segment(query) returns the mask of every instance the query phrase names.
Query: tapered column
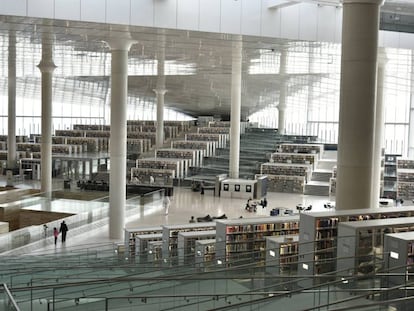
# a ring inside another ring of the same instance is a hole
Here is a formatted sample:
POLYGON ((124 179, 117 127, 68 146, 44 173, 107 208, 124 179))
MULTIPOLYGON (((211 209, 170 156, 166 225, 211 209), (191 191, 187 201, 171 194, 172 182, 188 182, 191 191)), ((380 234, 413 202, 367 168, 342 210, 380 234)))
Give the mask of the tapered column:
POLYGON ((8 152, 7 157, 7 169, 15 168, 16 164, 16 102, 16 36, 15 32, 11 30, 9 33, 8 56, 8 135, 7 148, 8 152))
POLYGON ((119 239, 123 238, 123 234, 125 221, 126 180, 126 160, 127 138, 127 128, 126 124, 127 114, 127 96, 128 74, 128 52, 134 41, 127 38, 114 38, 108 41, 111 48, 111 53, 112 57, 111 64, 111 108, 110 147, 110 161, 111 165, 110 174, 110 188, 109 237, 113 239, 119 239))
POLYGON ((286 124, 285 115, 287 104, 286 105, 287 84, 287 74, 286 76, 287 69, 286 71, 287 63, 287 50, 283 48, 280 57, 280 67, 279 71, 280 81, 279 102, 278 107, 278 133, 282 135, 285 134, 285 122, 286 124))
POLYGON ((164 104, 165 94, 167 90, 165 88, 166 79, 165 74, 165 46, 166 40, 165 36, 165 32, 162 28, 160 31, 159 29, 160 35, 158 42, 157 65, 157 84, 156 89, 152 90, 155 92, 157 101, 156 112, 156 148, 162 148, 164 141, 164 104))
POLYGON ((232 63, 231 98, 230 132, 230 143, 229 166, 229 178, 239 178, 239 167, 240 145, 240 128, 241 106, 241 81, 242 59, 242 45, 241 38, 238 38, 238 40, 233 42, 232 53, 232 63))
POLYGON ((47 193, 51 193, 52 189, 52 84, 53 72, 56 67, 53 60, 53 37, 49 32, 44 32, 42 39, 42 58, 38 66, 41 72, 41 99, 42 105, 41 112, 42 110, 41 121, 41 133, 42 137, 41 144, 41 191, 47 193))
POLYGON ((164 100, 165 94, 168 90, 160 88, 159 90, 158 88, 153 90, 155 92, 157 101, 156 112, 157 112, 156 129, 156 144, 157 148, 162 148, 162 147, 164 143, 164 100))
POLYGON ((382 153, 384 137, 384 110, 383 95, 384 91, 385 69, 387 60, 384 49, 380 49, 378 56, 377 81, 377 95, 375 117, 374 147, 373 158, 372 191, 372 203, 373 207, 379 207, 379 199, 381 195, 380 191, 381 177, 381 169, 382 153))
MULTIPOLYGON (((408 139, 408 158, 414 158, 414 84, 412 83, 411 82, 410 89, 410 110, 409 123, 409 127, 408 132, 409 130, 408 139)), ((412 69, 410 80, 414 82, 414 72, 412 69)), ((411 63, 414 64, 414 54, 412 54, 411 57, 411 63)))
POLYGON ((343 0, 343 7, 341 81, 338 149, 336 209, 341 210, 373 207, 372 200, 372 168, 375 121, 377 57, 379 21, 379 10, 383 0, 343 0))
POLYGON ((281 83, 279 96, 278 115, 278 133, 282 135, 286 134, 285 133, 285 125, 286 121, 285 118, 286 106, 287 108, 286 101, 286 82, 284 79, 281 83))

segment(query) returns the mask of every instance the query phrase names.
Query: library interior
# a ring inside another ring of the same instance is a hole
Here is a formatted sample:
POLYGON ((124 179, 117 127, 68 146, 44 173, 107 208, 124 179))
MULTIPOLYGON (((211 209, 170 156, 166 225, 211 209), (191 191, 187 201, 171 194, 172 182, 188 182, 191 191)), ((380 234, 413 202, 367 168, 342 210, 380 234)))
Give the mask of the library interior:
POLYGON ((261 310, 311 311, 315 310, 409 311, 414 304, 414 2, 410 0, 2 0, 0 7, 0 275, 0 310, 261 310))

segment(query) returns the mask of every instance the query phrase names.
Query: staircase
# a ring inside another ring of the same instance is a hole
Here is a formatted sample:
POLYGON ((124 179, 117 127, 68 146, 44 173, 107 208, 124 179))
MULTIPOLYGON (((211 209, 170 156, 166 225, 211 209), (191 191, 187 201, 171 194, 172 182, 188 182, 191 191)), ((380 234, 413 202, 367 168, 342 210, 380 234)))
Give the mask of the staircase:
POLYGON ((322 160, 318 161, 317 168, 312 172, 312 176, 310 181, 305 185, 305 190, 304 194, 308 195, 321 196, 329 196, 329 181, 332 175, 333 168, 336 164, 336 151, 325 151, 322 160))
MULTIPOLYGON (((268 162, 268 155, 276 151, 276 144, 279 137, 275 131, 264 131, 262 132, 247 132, 241 135, 240 140, 239 169, 239 174, 240 178, 249 179, 254 179, 254 175, 260 172, 260 165, 263 163, 268 162)), ((215 176, 219 174, 228 174, 229 168, 229 147, 216 149, 216 156, 207 158, 204 159, 204 164, 202 168, 195 168, 193 171, 193 176, 190 178, 199 178, 205 180, 215 180, 215 176)))

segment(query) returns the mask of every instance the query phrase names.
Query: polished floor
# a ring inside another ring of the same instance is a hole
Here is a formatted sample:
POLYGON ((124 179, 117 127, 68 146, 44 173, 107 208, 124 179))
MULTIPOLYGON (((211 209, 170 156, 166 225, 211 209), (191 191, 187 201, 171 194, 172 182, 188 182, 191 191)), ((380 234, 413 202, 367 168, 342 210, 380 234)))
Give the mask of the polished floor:
MULTIPOLYGON (((258 207, 256 212, 249 212, 245 210, 246 200, 242 199, 227 198, 214 196, 212 191, 206 191, 204 195, 185 187, 175 187, 174 194, 171 199, 171 203, 167 215, 163 207, 161 199, 146 204, 139 209, 139 211, 128 217, 125 222, 125 227, 130 229, 139 227, 156 226, 167 224, 183 224, 188 223, 191 216, 200 217, 208 215, 213 216, 220 216, 224 214, 230 219, 243 217, 244 218, 269 216, 271 209, 276 208, 280 209, 282 217, 285 209, 289 209, 297 214, 296 205, 301 204, 307 206, 312 204, 312 211, 325 211, 324 204, 329 201, 329 197, 282 193, 267 193, 268 206, 266 208, 258 207)), ((48 237, 46 241, 39 243, 34 247, 26 248, 29 253, 38 252, 60 251, 80 247, 87 247, 96 243, 123 243, 123 240, 113 240, 109 238, 108 229, 108 225, 91 225, 90 229, 84 230, 80 233, 69 230, 66 243, 64 245, 59 241, 56 247, 52 242, 53 237, 48 237)), ((59 209, 58 205, 62 205, 61 209, 67 212, 71 211, 75 212, 86 207, 85 201, 80 201, 82 204, 74 200, 56 200, 53 204, 54 209, 59 209)), ((29 184, 18 185, 18 187, 33 187, 35 188, 41 185, 37 182, 33 182, 29 184)), ((54 190, 62 188, 63 183, 58 181, 54 183, 54 190)), ((137 199, 127 200, 127 204, 139 204, 137 199)), ((9 251, 8 254, 22 254, 22 249, 18 252, 9 251)), ((0 180, 0 186, 4 186, 6 181, 0 180)), ((97 205, 96 201, 90 204, 97 205)))

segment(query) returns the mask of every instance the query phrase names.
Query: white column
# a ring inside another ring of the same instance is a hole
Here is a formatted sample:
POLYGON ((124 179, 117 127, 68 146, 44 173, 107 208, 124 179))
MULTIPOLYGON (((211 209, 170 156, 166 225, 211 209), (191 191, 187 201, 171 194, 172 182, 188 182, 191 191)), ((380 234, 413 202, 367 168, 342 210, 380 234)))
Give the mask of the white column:
POLYGON ((164 30, 160 30, 160 37, 158 42, 157 65, 157 84, 156 89, 152 90, 155 92, 157 101, 156 118, 156 148, 162 148, 164 143, 164 104, 165 94, 167 90, 165 88, 165 83, 166 79, 165 74, 165 47, 166 39, 164 30))
POLYGON ((53 72, 56 67, 53 61, 53 38, 51 34, 46 32, 42 38, 42 58, 38 66, 41 72, 41 99, 42 105, 41 112, 42 110, 41 121, 41 133, 42 137, 41 144, 41 192, 51 193, 52 189, 52 84, 53 72))
POLYGON ((336 205, 337 210, 364 208, 372 208, 372 167, 375 117, 377 57, 379 24, 379 10, 383 0, 343 0, 343 7, 341 81, 338 150, 336 205))
POLYGON ((284 79, 281 83, 279 96, 278 115, 278 133, 282 135, 285 134, 285 113, 287 105, 286 104, 286 93, 287 89, 286 82, 284 79))
POLYGON ((280 67, 279 71, 280 81, 281 85, 280 86, 279 96, 278 113, 278 133, 282 135, 285 134, 285 123, 286 125, 285 113, 287 105, 286 105, 287 83, 287 77, 286 72, 287 74, 286 66, 287 68, 287 50, 283 48, 280 57, 280 67))
MULTIPOLYGON (((408 158, 413 158, 414 156, 414 83, 412 82, 411 82, 410 91, 410 107, 409 124, 408 145, 408 158)), ((412 71, 411 74, 411 81, 412 81, 414 81, 414 71, 412 71)), ((412 64, 414 64, 414 54, 412 54, 411 59, 412 64)))
POLYGON ((152 90, 155 92, 157 100, 157 105, 156 110, 157 114, 156 127, 156 147, 161 149, 164 143, 164 96, 167 91, 166 89, 157 89, 159 88, 152 90))
POLYGON ((108 41, 111 48, 111 53, 112 57, 111 64, 111 107, 110 148, 110 161, 111 165, 110 174, 110 188, 109 237, 112 239, 122 239, 124 234, 125 214, 126 186, 126 168, 127 128, 126 124, 127 114, 128 57, 128 52, 134 41, 127 38, 113 38, 108 41))
MULTIPOLYGON (((313 80, 311 77, 311 81, 308 86, 308 101, 306 107, 306 131, 305 135, 311 135, 312 133, 312 129, 310 121, 311 117, 311 110, 313 103, 313 97, 314 87, 313 80)), ((311 44, 310 47, 309 58, 309 62, 308 69, 309 75, 313 75, 316 73, 315 62, 315 58, 314 54, 315 52, 315 48, 313 44, 311 44)))
POLYGON ((229 166, 229 178, 239 178, 239 167, 240 145, 240 128, 241 106, 241 86, 242 54, 242 43, 240 37, 239 40, 233 42, 232 53, 232 63, 231 98, 230 132, 230 143, 229 166))
POLYGON ((384 86, 386 59, 385 51, 381 49, 378 55, 377 82, 377 97, 375 115, 374 149, 373 156, 372 193, 372 207, 379 207, 380 190, 381 178, 381 168, 382 152, 384 137, 383 138, 384 130, 384 105, 383 100, 384 86))
POLYGON ((8 153, 7 157, 8 161, 7 164, 7 168, 15 168, 16 166, 16 104, 16 36, 15 32, 11 30, 8 37, 9 41, 8 48, 8 136, 7 147, 8 153))

